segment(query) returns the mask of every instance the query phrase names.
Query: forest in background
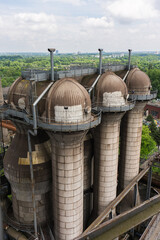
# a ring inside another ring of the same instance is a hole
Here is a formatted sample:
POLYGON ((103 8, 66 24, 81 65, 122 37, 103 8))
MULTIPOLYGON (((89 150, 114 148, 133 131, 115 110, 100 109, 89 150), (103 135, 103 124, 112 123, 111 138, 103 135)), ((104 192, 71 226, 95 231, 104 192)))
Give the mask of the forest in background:
MULTIPOLYGON (((21 75, 21 70, 27 68, 43 69, 48 70, 50 69, 50 56, 40 55, 31 56, 29 55, 0 55, 0 76, 2 80, 2 87, 6 87, 11 85, 15 79, 21 75)), ((146 54, 138 53, 132 55, 131 60, 131 64, 136 65, 143 71, 147 73, 151 79, 152 85, 153 90, 158 90, 158 98, 160 98, 160 54, 146 54)), ((65 70, 71 66, 78 65, 89 65, 93 66, 98 67, 99 57, 98 59, 98 54, 92 54, 60 54, 54 56, 54 62, 55 70, 65 70)), ((128 64, 128 55, 120 54, 103 54, 103 64, 108 63, 112 64, 113 63, 128 64)))

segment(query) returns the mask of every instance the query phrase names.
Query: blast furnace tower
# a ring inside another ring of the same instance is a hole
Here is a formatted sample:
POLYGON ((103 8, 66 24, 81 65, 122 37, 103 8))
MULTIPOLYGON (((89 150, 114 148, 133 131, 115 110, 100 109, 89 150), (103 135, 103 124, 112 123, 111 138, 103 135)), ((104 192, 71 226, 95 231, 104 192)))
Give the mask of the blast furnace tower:
POLYGON ((50 90, 47 97, 46 106, 46 118, 49 124, 55 124, 61 127, 61 132, 48 132, 50 136, 52 145, 52 182, 53 206, 53 212, 54 230, 56 239, 73 239, 78 236, 83 232, 83 205, 84 163, 84 138, 93 118, 91 114, 91 101, 88 93, 77 81, 71 78, 64 78, 64 79, 57 81, 50 90), (79 127, 83 124, 90 124, 82 131, 79 127))
POLYGON ((122 79, 116 75, 112 72, 106 72, 100 78, 96 88, 97 102, 98 107, 102 112, 102 120, 100 125, 96 128, 94 137, 95 145, 95 162, 94 185, 94 210, 96 215, 99 215, 106 207, 110 202, 116 198, 117 190, 117 181, 118 165, 119 143, 119 137, 120 125, 121 119, 125 112, 132 108, 135 105, 129 105, 127 101, 128 91, 126 86, 122 79))
MULTIPOLYGON (((148 100, 154 99, 154 95, 150 93, 151 87, 151 83, 149 77, 143 72, 139 68, 135 68, 130 71, 126 80, 126 85, 127 85, 130 98, 136 100, 136 105, 131 111, 127 112, 123 118, 121 128, 121 146, 120 150, 119 173, 119 186, 122 191, 133 179, 139 172, 140 156, 141 142, 142 128, 143 120, 144 108, 148 100)), ((127 197, 127 201, 124 205, 129 207, 133 207, 134 201, 133 189, 127 197)), ((136 199, 139 200, 139 197, 136 199)))

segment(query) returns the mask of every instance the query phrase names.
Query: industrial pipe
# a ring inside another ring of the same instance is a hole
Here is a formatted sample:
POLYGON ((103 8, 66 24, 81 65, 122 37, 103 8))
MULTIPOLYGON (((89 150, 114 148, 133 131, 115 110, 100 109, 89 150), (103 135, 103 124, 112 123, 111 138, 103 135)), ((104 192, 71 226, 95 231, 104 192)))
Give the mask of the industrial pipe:
POLYGON ((1 200, 0 203, 0 239, 3 239, 3 224, 2 213, 1 204, 1 200))
POLYGON ((51 69, 51 81, 54 81, 54 69, 53 58, 53 54, 55 50, 54 48, 48 48, 48 50, 50 53, 51 69))
POLYGON ((12 123, 7 123, 4 121, 2 121, 2 127, 5 128, 6 128, 15 132, 16 132, 16 127, 11 124, 12 123))
POLYGON ((98 49, 99 53, 99 73, 101 76, 102 72, 102 53, 103 49, 98 49))
MULTIPOLYGON (((7 234, 11 237, 16 240, 28 240, 28 238, 26 238, 26 236, 19 232, 14 229, 14 228, 7 226, 6 229, 5 228, 7 234)), ((1 239, 3 239, 2 237, 1 239)))
POLYGON ((32 111, 33 109, 33 125, 34 133, 30 131, 31 134, 35 136, 37 135, 37 121, 36 110, 36 106, 42 98, 47 92, 53 84, 55 82, 51 82, 46 88, 35 101, 33 104, 32 111))
POLYGON ((131 70, 128 70, 123 79, 123 81, 125 81, 130 71, 131 70))
POLYGON ((32 154, 32 150, 31 143, 30 134, 34 134, 33 132, 29 130, 28 133, 28 144, 29 154, 30 166, 31 182, 32 188, 32 192, 33 208, 34 221, 34 225, 35 235, 38 240, 38 235, 37 222, 36 209, 35 194, 35 183, 34 178, 33 167, 32 154))
POLYGON ((94 82, 93 83, 91 87, 89 88, 88 93, 90 94, 93 89, 97 83, 101 75, 98 75, 98 76, 94 82))
POLYGON ((128 48, 129 53, 128 66, 128 70, 130 70, 131 62, 131 51, 133 50, 129 49, 128 48))
POLYGON ((1 77, 0 80, 0 105, 1 107, 4 103, 3 93, 1 81, 1 77))
POLYGON ((42 98, 47 92, 53 84, 54 82, 52 81, 40 95, 35 101, 33 104, 32 111, 33 109, 33 130, 35 131, 28 130, 28 144, 29 152, 30 168, 31 177, 32 191, 33 206, 34 212, 34 228, 36 237, 38 236, 37 227, 37 222, 36 211, 35 194, 35 188, 34 183, 35 185, 34 178, 33 168, 32 155, 32 150, 31 143, 30 134, 34 136, 38 135, 37 134, 37 124, 36 107, 37 105, 42 98))

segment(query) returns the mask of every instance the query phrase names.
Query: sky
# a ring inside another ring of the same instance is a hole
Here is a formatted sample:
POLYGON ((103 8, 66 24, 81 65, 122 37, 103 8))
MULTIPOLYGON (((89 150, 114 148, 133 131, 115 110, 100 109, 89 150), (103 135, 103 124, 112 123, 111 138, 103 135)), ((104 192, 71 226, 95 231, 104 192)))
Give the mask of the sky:
POLYGON ((99 48, 103 48, 105 52, 120 51, 127 51, 129 47, 134 51, 156 51, 160 50, 160 0, 0 0, 0 52, 46 52, 49 47, 56 48, 61 53, 82 51, 80 52, 96 52, 99 48))

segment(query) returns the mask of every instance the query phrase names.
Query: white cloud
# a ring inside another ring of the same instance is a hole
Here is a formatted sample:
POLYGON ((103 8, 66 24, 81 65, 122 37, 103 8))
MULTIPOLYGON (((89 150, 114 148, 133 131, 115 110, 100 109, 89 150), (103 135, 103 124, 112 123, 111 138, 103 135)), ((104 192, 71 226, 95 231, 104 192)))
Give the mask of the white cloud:
POLYGON ((140 31, 139 30, 138 28, 131 28, 127 31, 129 31, 129 33, 134 34, 140 31))
POLYGON ((112 16, 125 21, 126 20, 143 20, 153 18, 158 16, 158 12, 154 7, 154 1, 148 0, 113 0, 104 7, 109 11, 112 16))
POLYGON ((6 15, 1 16, 1 22, 0 29, 2 33, 3 31, 3 35, 6 35, 14 39, 19 39, 23 37, 25 35, 27 35, 28 39, 33 38, 33 35, 36 39, 37 33, 39 36, 39 33, 44 34, 51 33, 55 33, 57 29, 57 24, 54 16, 52 15, 48 15, 44 13, 18 13, 20 14, 6 15))
POLYGON ((84 25, 87 25, 87 27, 104 28, 112 28, 114 25, 113 21, 110 20, 105 17, 100 17, 102 18, 86 18, 84 22, 84 25))
MULTIPOLYGON (((57 22, 54 16, 52 15, 48 15, 44 13, 17 13, 19 14, 7 15, 1 15, 1 20, 2 24, 0 24, 0 32, 4 32, 0 36, 1 42, 5 42, 2 47, 1 45, 1 51, 7 50, 5 49, 11 49, 18 48, 20 49, 16 51, 23 51, 27 50, 32 49, 32 51, 42 51, 47 48, 47 41, 51 41, 51 38, 57 33, 57 22)), ((52 40, 53 43, 55 41, 53 40, 52 40)))
POLYGON ((149 34, 148 37, 151 41, 152 40, 156 39, 156 35, 154 34, 149 34))
POLYGON ((14 17, 15 23, 17 23, 20 29, 24 28, 33 31, 37 32, 40 31, 44 31, 44 33, 53 33, 57 30, 57 26, 56 21, 54 15, 48 15, 44 13, 18 13, 20 14, 15 14, 14 17))
POLYGON ((54 3, 59 2, 67 4, 69 4, 77 6, 85 5, 86 4, 85 0, 43 0, 41 1, 45 3, 49 2, 54 3))
MULTIPOLYGON (((24 12, 19 10, 13 11, 8 11, 4 12, 0 10, 1 13, 0 18, 0 42, 0 51, 45 51, 49 46, 54 47, 61 52, 94 51, 101 47, 106 51, 123 51, 131 48, 134 50, 152 50, 159 48, 160 32, 159 34, 160 22, 157 17, 157 12, 154 8, 154 5, 152 0, 148 6, 149 0, 139 0, 141 4, 136 0, 131 5, 130 0, 121 0, 121 3, 117 0, 97 0, 101 3, 96 5, 99 8, 95 14, 91 13, 87 7, 83 7, 81 8, 87 12, 81 15, 79 11, 80 7, 78 9, 78 14, 74 11, 74 15, 64 14, 61 11, 62 17, 57 10, 57 8, 54 15, 54 4, 50 4, 52 7, 48 14, 45 8, 37 13, 33 11, 24 12), (136 5, 134 9, 129 9, 129 13, 126 12, 129 7, 128 1, 130 4, 130 8, 133 8, 133 4, 139 4, 138 6, 142 9, 140 14, 136 5), (124 21, 129 19, 132 23, 127 25, 118 23, 115 19, 119 19, 119 21, 124 21), (103 5, 103 12, 99 5, 104 1, 107 1, 108 5, 103 5), (114 5, 114 14, 112 8, 114 5), (141 5, 143 1, 143 9, 141 5), (151 6, 150 10, 147 9, 151 6), (139 21, 133 21, 135 20, 141 20, 139 21)), ((88 1, 91 5, 92 0, 88 1)), ((78 3, 83 1, 77 0, 78 3)), ((73 9, 70 5, 69 9, 73 9)), ((61 1, 69 1, 65 0, 58 0, 61 1)), ((93 0, 93 5, 96 0, 93 0)), ((70 3, 74 1, 70 0, 70 3)), ((62 3, 61 6, 65 6, 62 3)))

